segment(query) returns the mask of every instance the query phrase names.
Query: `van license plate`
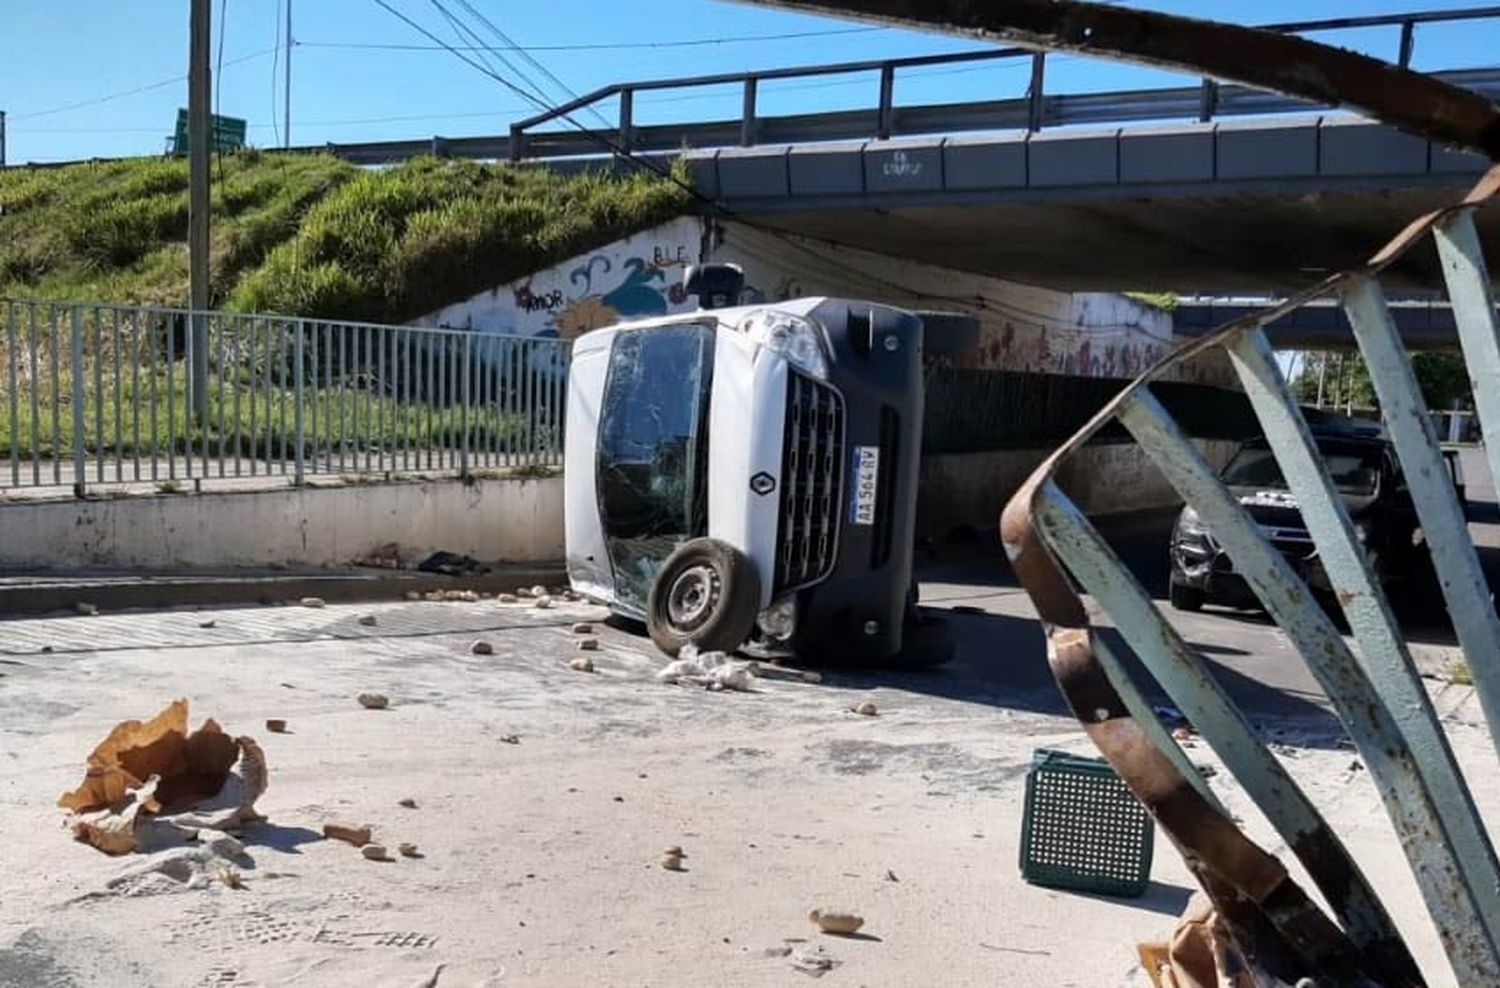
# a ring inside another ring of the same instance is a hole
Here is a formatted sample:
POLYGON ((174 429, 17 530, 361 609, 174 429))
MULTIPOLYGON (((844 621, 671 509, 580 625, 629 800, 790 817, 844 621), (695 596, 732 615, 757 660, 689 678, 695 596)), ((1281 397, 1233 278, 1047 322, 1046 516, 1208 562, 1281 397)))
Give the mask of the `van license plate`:
POLYGON ((854 484, 850 507, 850 522, 856 525, 873 525, 875 518, 879 461, 879 446, 856 446, 853 452, 853 468, 854 484))

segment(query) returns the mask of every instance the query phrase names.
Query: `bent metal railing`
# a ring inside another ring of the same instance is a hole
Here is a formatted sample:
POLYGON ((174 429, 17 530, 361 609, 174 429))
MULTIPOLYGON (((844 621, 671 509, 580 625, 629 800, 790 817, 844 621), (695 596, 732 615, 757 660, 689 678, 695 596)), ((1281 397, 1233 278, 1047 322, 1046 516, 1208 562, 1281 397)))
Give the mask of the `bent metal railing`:
POLYGON ((1335 297, 1344 307, 1364 356, 1491 733, 1500 725, 1500 623, 1410 365, 1377 279, 1384 268, 1429 236, 1436 242, 1471 376, 1492 472, 1500 472, 1500 335, 1473 214, 1500 192, 1500 166, 1493 168, 1462 201, 1418 219, 1358 269, 1341 272, 1268 311, 1239 319, 1180 349, 1130 385, 1038 470, 1006 506, 1001 526, 1006 552, 1046 626, 1051 666, 1065 697, 1095 743, 1172 837, 1265 983, 1410 985, 1424 983, 1393 924, 1333 830, 1263 744, 1190 646, 1055 482, 1057 468, 1106 424, 1118 420, 1205 523, 1273 618, 1307 662, 1366 762, 1461 985, 1500 984, 1500 873, 1493 847, 1397 624, 1264 333, 1263 325, 1313 300, 1335 297), (1359 648, 1351 648, 1328 615, 1151 392, 1151 385, 1166 369, 1217 347, 1231 360, 1304 518, 1359 648), (1075 583, 1105 610, 1127 644, 1228 767, 1305 866, 1334 914, 1330 920, 1289 877, 1282 863, 1245 837, 1159 722, 1138 687, 1092 626, 1075 583))

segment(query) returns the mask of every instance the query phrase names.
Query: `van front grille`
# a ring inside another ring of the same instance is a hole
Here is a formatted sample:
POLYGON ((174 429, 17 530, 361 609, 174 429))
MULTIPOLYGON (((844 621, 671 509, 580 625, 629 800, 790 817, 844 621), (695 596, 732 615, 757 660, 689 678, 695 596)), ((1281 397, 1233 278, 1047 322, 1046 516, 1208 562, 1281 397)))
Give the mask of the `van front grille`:
POLYGON ((774 592, 775 596, 820 581, 832 570, 837 554, 845 462, 845 420, 843 400, 834 389, 797 373, 789 375, 784 431, 781 502, 774 592))

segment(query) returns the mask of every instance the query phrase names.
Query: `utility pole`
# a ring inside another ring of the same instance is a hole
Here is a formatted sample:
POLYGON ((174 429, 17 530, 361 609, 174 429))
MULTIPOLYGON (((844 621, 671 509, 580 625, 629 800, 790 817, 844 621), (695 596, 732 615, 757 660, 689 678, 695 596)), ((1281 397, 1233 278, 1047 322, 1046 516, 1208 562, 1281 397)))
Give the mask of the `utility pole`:
POLYGON ((284 81, 284 126, 283 131, 285 148, 291 148, 291 93, 293 40, 292 27, 292 0, 285 0, 286 5, 285 18, 285 58, 284 81))
POLYGON ((190 315, 191 324, 189 377, 191 405, 200 424, 208 421, 208 355, 207 322, 204 312, 210 305, 209 267, 210 227, 209 217, 210 203, 211 86, 210 65, 211 39, 210 0, 191 0, 190 27, 189 105, 188 122, 190 184, 189 207, 190 315))

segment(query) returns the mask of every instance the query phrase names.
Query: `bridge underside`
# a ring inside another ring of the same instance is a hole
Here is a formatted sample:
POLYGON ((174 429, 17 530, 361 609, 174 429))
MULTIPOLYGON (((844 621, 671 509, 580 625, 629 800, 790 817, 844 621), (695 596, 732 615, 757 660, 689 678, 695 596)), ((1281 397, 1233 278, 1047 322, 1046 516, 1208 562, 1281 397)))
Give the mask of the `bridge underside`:
MULTIPOLYGON (((1298 189, 1295 180, 1266 188, 1199 196, 1132 195, 1129 190, 1059 190, 1042 200, 1033 192, 1013 201, 998 200, 994 193, 976 195, 969 202, 945 192, 939 201, 824 201, 809 209, 794 200, 782 200, 771 208, 737 210, 740 216, 757 225, 936 265, 1070 291, 1138 290, 1186 293, 1285 292, 1319 280, 1325 273, 1355 266, 1420 213, 1454 202, 1471 180, 1450 176, 1442 185, 1397 189, 1298 189)), ((1429 248, 1409 254, 1383 279, 1389 289, 1436 290, 1443 286, 1435 252, 1429 248)), ((1500 209, 1478 216, 1487 256, 1500 258, 1500 209)))

